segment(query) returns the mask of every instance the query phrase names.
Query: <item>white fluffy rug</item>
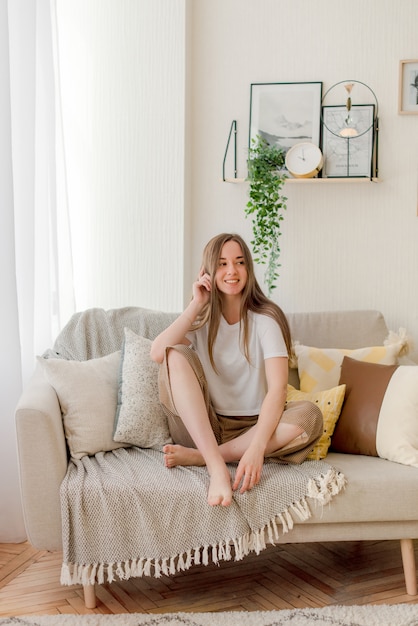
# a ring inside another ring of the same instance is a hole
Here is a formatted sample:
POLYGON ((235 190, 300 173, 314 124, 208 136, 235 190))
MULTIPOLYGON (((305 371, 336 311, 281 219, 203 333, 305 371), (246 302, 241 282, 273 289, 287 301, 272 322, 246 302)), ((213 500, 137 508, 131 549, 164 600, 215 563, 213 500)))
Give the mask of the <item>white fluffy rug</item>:
POLYGON ((154 626, 232 626, 418 626, 418 604, 403 604, 399 605, 338 606, 319 609, 303 609, 257 612, 184 613, 158 614, 130 614, 108 615, 91 614, 82 616, 70 615, 30 616, 20 617, 0 618, 0 626, 154 626))

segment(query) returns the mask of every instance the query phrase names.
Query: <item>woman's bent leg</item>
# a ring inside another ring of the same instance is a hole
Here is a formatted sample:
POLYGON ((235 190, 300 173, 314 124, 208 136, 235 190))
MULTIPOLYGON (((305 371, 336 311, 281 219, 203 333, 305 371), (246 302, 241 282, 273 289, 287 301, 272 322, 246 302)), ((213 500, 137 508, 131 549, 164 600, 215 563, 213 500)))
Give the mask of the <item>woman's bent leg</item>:
MULTIPOLYGON (((300 401, 290 403, 286 406, 278 426, 267 445, 264 457, 287 463, 300 463, 304 461, 322 434, 323 428, 323 420, 322 413, 316 405, 310 402, 300 401)), ((222 443, 220 447, 220 451, 225 461, 230 462, 239 461, 251 442, 253 426, 247 426, 248 420, 243 419, 234 419, 222 417, 222 443)))
POLYGON ((210 483, 208 497, 208 503, 212 505, 230 505, 232 498, 232 491, 230 474, 221 455, 208 411, 207 395, 202 390, 201 382, 198 378, 187 356, 187 351, 167 347, 166 357, 163 366, 163 375, 160 379, 160 394, 162 402, 168 415, 170 431, 175 443, 179 433, 182 445, 191 448, 194 444, 201 455, 210 475, 210 483), (179 418, 186 429, 186 433, 182 430, 179 418), (161 378, 167 379, 162 382, 161 378))
POLYGON ((280 445, 274 450, 274 436, 272 439, 269 451, 265 457, 281 461, 291 463, 302 463, 307 457, 320 438, 323 431, 323 416, 318 406, 311 402, 307 401, 288 402, 277 429, 277 435, 281 427, 296 427, 300 430, 295 438, 289 441, 284 445, 280 445))

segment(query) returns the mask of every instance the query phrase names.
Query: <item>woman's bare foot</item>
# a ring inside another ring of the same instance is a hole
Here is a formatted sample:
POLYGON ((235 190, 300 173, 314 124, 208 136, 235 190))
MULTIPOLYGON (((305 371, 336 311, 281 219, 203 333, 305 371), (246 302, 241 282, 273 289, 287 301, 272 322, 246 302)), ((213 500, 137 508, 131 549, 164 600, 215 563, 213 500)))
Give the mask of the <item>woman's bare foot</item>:
POLYGON ((204 466, 205 464, 204 460, 200 452, 195 448, 190 448, 182 446, 178 444, 166 444, 163 448, 165 466, 169 468, 175 467, 179 465, 184 466, 204 466))
MULTIPOLYGON (((210 471, 208 467, 210 478, 210 483, 208 493, 208 504, 212 506, 222 505, 223 506, 230 506, 232 499, 232 494, 231 477, 225 464, 221 461, 218 466, 210 471)), ((202 466, 206 465, 203 457, 199 450, 182 446, 178 444, 166 444, 163 448, 165 467, 170 468, 178 466, 202 466)))

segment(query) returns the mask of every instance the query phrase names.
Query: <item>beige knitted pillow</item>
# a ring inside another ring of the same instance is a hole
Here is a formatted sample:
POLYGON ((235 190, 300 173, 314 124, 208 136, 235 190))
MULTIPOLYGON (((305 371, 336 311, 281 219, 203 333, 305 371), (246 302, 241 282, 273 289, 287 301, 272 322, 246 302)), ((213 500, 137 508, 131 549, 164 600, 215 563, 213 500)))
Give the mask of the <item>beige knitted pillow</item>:
POLYGON ((112 438, 115 411, 117 406, 118 382, 118 375, 121 356, 121 351, 106 356, 85 361, 57 359, 46 359, 37 357, 50 384, 54 387, 60 403, 63 419, 65 433, 71 456, 78 459, 86 455, 93 455, 99 452, 104 452, 123 447, 120 443, 116 443, 112 438))
POLYGON ((171 441, 166 416, 159 401, 158 382, 158 374, 159 366, 150 359, 151 340, 138 335, 128 328, 124 328, 125 337, 122 355, 120 373, 118 401, 115 423, 114 440, 145 448, 159 447, 171 441))

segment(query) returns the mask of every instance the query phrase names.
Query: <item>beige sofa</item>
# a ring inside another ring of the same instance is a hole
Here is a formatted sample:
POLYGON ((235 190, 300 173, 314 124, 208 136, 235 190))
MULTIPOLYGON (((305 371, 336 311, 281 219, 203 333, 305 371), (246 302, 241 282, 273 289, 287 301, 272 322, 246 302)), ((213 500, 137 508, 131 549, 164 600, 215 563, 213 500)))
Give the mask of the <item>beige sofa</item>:
MULTIPOLYGON (((296 520, 292 532, 282 535, 277 542, 314 542, 366 540, 400 540, 407 594, 415 595, 417 591, 413 540, 418 537, 418 469, 413 467, 376 457, 332 452, 325 459, 345 475, 347 482, 345 490, 333 500, 332 505, 313 509, 311 518, 303 523, 296 520)), ((43 373, 38 366, 29 384, 22 394, 16 410, 16 419, 22 498, 28 539, 35 548, 57 552, 62 549, 61 519, 59 489, 66 473, 69 458, 59 401, 53 388, 47 383, 43 373)), ((383 317, 378 311, 296 313, 288 315, 293 337, 303 345, 327 348, 358 348, 383 344, 389 332, 383 317)), ((163 314, 144 309, 131 307, 123 310, 115 328, 115 311, 101 312, 105 327, 93 329, 85 339, 86 359, 101 356, 103 352, 102 334, 106 336, 106 353, 119 349, 123 338, 123 327, 127 326, 151 339, 174 318, 174 314, 163 314), (112 340, 109 346, 109 328, 112 328, 112 340)), ((71 359, 75 356, 67 351, 65 340, 79 328, 80 314, 76 314, 61 334, 54 346, 45 356, 71 359)), ((94 585, 85 584, 85 598, 88 606, 95 606, 94 585)), ((297 370, 291 369, 289 380, 295 387, 298 383, 297 370)))

